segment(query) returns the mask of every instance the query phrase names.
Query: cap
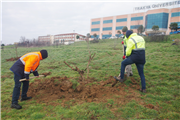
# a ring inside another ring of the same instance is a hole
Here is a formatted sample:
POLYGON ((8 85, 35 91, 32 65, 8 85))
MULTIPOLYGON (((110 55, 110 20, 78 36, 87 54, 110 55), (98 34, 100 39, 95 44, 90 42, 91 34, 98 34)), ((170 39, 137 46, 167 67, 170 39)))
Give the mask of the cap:
POLYGON ((47 58, 48 56, 47 50, 41 50, 40 52, 41 54, 43 59, 47 58))
POLYGON ((131 30, 127 30, 126 35, 127 39, 133 32, 131 30))

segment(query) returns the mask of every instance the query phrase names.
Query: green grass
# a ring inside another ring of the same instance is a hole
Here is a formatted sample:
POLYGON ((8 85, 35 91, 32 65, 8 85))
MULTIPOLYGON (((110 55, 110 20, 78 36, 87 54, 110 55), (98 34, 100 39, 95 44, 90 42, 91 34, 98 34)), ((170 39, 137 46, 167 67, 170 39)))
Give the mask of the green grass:
MULTIPOLYGON (((174 42, 172 40, 176 38, 180 38, 180 35, 171 35, 167 42, 146 42, 146 63, 144 68, 144 72, 146 80, 147 89, 147 93, 141 95, 142 104, 134 100, 130 101, 127 101, 127 104, 117 104, 114 99, 107 99, 107 103, 86 103, 73 105, 71 100, 66 103, 67 107, 62 107, 61 104, 55 107, 51 105, 39 104, 34 100, 25 102, 20 102, 20 105, 22 105, 23 109, 19 110, 12 109, 10 108, 14 84, 13 73, 9 70, 15 61, 8 62, 5 60, 16 56, 14 46, 5 46, 4 50, 1 51, 1 119, 26 120, 42 119, 49 120, 70 119, 74 120, 81 119, 91 119, 91 118, 103 120, 114 119, 112 120, 124 119, 180 119, 180 84, 180 49, 173 45, 170 45, 174 42), (158 110, 147 108, 143 104, 151 104, 156 106, 158 102, 158 110), (111 108, 107 106, 111 104, 111 108)), ((80 75, 64 64, 64 60, 73 67, 76 66, 81 69, 85 69, 87 65, 89 55, 86 42, 78 42, 72 45, 55 47, 54 46, 42 47, 28 48, 18 47, 18 57, 28 52, 40 51, 42 49, 47 49, 48 51, 49 57, 42 61, 38 69, 39 73, 51 72, 51 74, 45 78, 49 78, 57 76, 62 77, 64 76, 71 77, 70 81, 73 83, 73 90, 80 84, 76 81, 80 75)), ((104 80, 110 76, 117 76, 120 71, 120 67, 123 55, 122 52, 121 40, 109 40, 102 40, 97 44, 89 43, 89 49, 92 54, 97 53, 89 65, 91 69, 90 70, 89 77, 95 78, 97 82, 104 80), (114 48, 114 42, 118 42, 115 50, 114 48)), ((136 67, 133 63, 132 68, 134 78, 140 80, 136 67)), ((129 78, 125 83, 127 87, 124 92, 128 92, 127 89, 131 82, 129 78)), ((116 96, 119 102, 121 100, 121 96, 116 96)), ((94 82, 87 85, 95 85, 98 83, 94 82)), ((56 103, 61 103, 61 100, 57 100, 56 103)), ((33 78, 30 82, 34 82, 33 78)), ((86 78, 86 73, 84 75, 86 78)))
POLYGON ((54 108, 54 111, 56 111, 56 117, 59 118, 63 119, 72 118, 76 120, 78 119, 82 120, 80 119, 89 119, 93 116, 98 118, 99 119, 103 120, 104 119, 111 119, 115 118, 115 117, 110 110, 106 108, 106 104, 102 103, 103 104, 98 104, 91 102, 93 103, 85 103, 81 105, 78 105, 70 107, 70 109, 66 108, 65 108, 58 106, 54 108))

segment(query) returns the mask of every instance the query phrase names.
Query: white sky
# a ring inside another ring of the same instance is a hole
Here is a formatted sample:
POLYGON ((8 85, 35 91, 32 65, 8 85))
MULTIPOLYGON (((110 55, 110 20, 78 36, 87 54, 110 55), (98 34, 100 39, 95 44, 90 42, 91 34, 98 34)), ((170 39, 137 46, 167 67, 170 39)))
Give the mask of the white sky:
MULTIPOLYGON (((67 1, 53 0, 55 1, 39 0, 37 3, 36 0, 26 1, 22 1, 12 0, 10 1, 6 0, 2 0, 0 4, 1 6, 1 39, 2 43, 6 44, 12 44, 20 41, 20 37, 23 36, 27 39, 31 39, 35 38, 36 39, 40 36, 45 36, 48 34, 53 35, 67 33, 73 33, 73 29, 77 33, 84 35, 87 35, 87 33, 90 33, 90 21, 92 18, 96 18, 128 14, 139 12, 145 12, 144 10, 138 11, 133 11, 133 7, 138 7, 155 4, 167 2, 178 1, 176 0, 153 0, 149 1, 145 0, 141 1, 137 1, 123 0, 123 2, 119 0, 115 0, 108 3, 109 0, 90 0, 92 1, 82 0, 79 1, 75 0, 67 1)), ((172 7, 179 7, 177 5, 172 7)))

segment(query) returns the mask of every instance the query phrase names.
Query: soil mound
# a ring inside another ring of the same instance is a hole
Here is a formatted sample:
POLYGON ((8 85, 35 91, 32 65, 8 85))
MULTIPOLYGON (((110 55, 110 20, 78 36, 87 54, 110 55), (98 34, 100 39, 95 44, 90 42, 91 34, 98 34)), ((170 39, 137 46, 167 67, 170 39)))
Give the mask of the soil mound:
MULTIPOLYGON (((107 80, 98 82, 93 78, 89 78, 85 83, 84 86, 81 80, 77 81, 80 83, 74 90, 73 84, 70 80, 75 78, 70 78, 64 77, 55 77, 37 80, 36 79, 34 83, 30 83, 30 85, 27 95, 34 97, 32 98, 38 102, 36 103, 43 103, 50 104, 55 101, 59 99, 61 100, 63 105, 64 105, 66 101, 74 100, 72 104, 74 104, 86 102, 107 102, 108 99, 113 99, 117 103, 124 104, 128 102, 133 99, 138 101, 139 100, 141 95, 137 91, 137 89, 140 89, 140 84, 135 81, 134 78, 131 78, 131 82, 130 86, 127 86, 123 83, 118 83, 116 86, 112 87, 111 85, 115 80, 111 75, 107 80)), ((56 102, 57 103, 53 103, 55 105, 59 104, 56 102)))

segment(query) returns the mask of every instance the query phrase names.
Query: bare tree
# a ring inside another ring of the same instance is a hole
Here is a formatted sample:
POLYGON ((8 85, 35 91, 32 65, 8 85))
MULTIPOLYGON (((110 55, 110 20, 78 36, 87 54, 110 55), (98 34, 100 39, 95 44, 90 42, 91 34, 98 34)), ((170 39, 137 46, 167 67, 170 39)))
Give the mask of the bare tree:
MULTIPOLYGON (((94 58, 95 54, 92 56, 90 51, 89 48, 89 40, 87 43, 88 53, 89 51, 89 58, 87 66, 87 79, 89 76, 89 65, 92 59, 94 58)), ((90 35, 88 32, 87 36, 89 37, 90 35)))
MULTIPOLYGON (((89 74, 89 65, 92 59, 94 58, 95 54, 94 52, 94 55, 90 55, 89 58, 87 66, 84 70, 80 70, 76 65, 75 68, 71 67, 69 64, 64 61, 65 64, 73 70, 78 72, 80 76, 82 81, 83 81, 83 87, 85 83, 84 73, 88 68, 88 73, 86 73, 89 74)), ((88 76, 87 74, 87 78, 88 78, 88 76)), ((90 54, 90 53, 89 52, 89 54, 90 54)))
POLYGON ((88 48, 89 54, 89 58, 87 66, 87 79, 89 76, 89 65, 92 59, 94 58, 95 54, 95 52, 93 56, 89 50, 88 48))
POLYGON ((20 42, 25 42, 26 40, 27 39, 23 36, 20 37, 20 42))
POLYGON ((87 33, 87 41, 85 42, 89 42, 89 38, 91 37, 90 33, 87 33))

